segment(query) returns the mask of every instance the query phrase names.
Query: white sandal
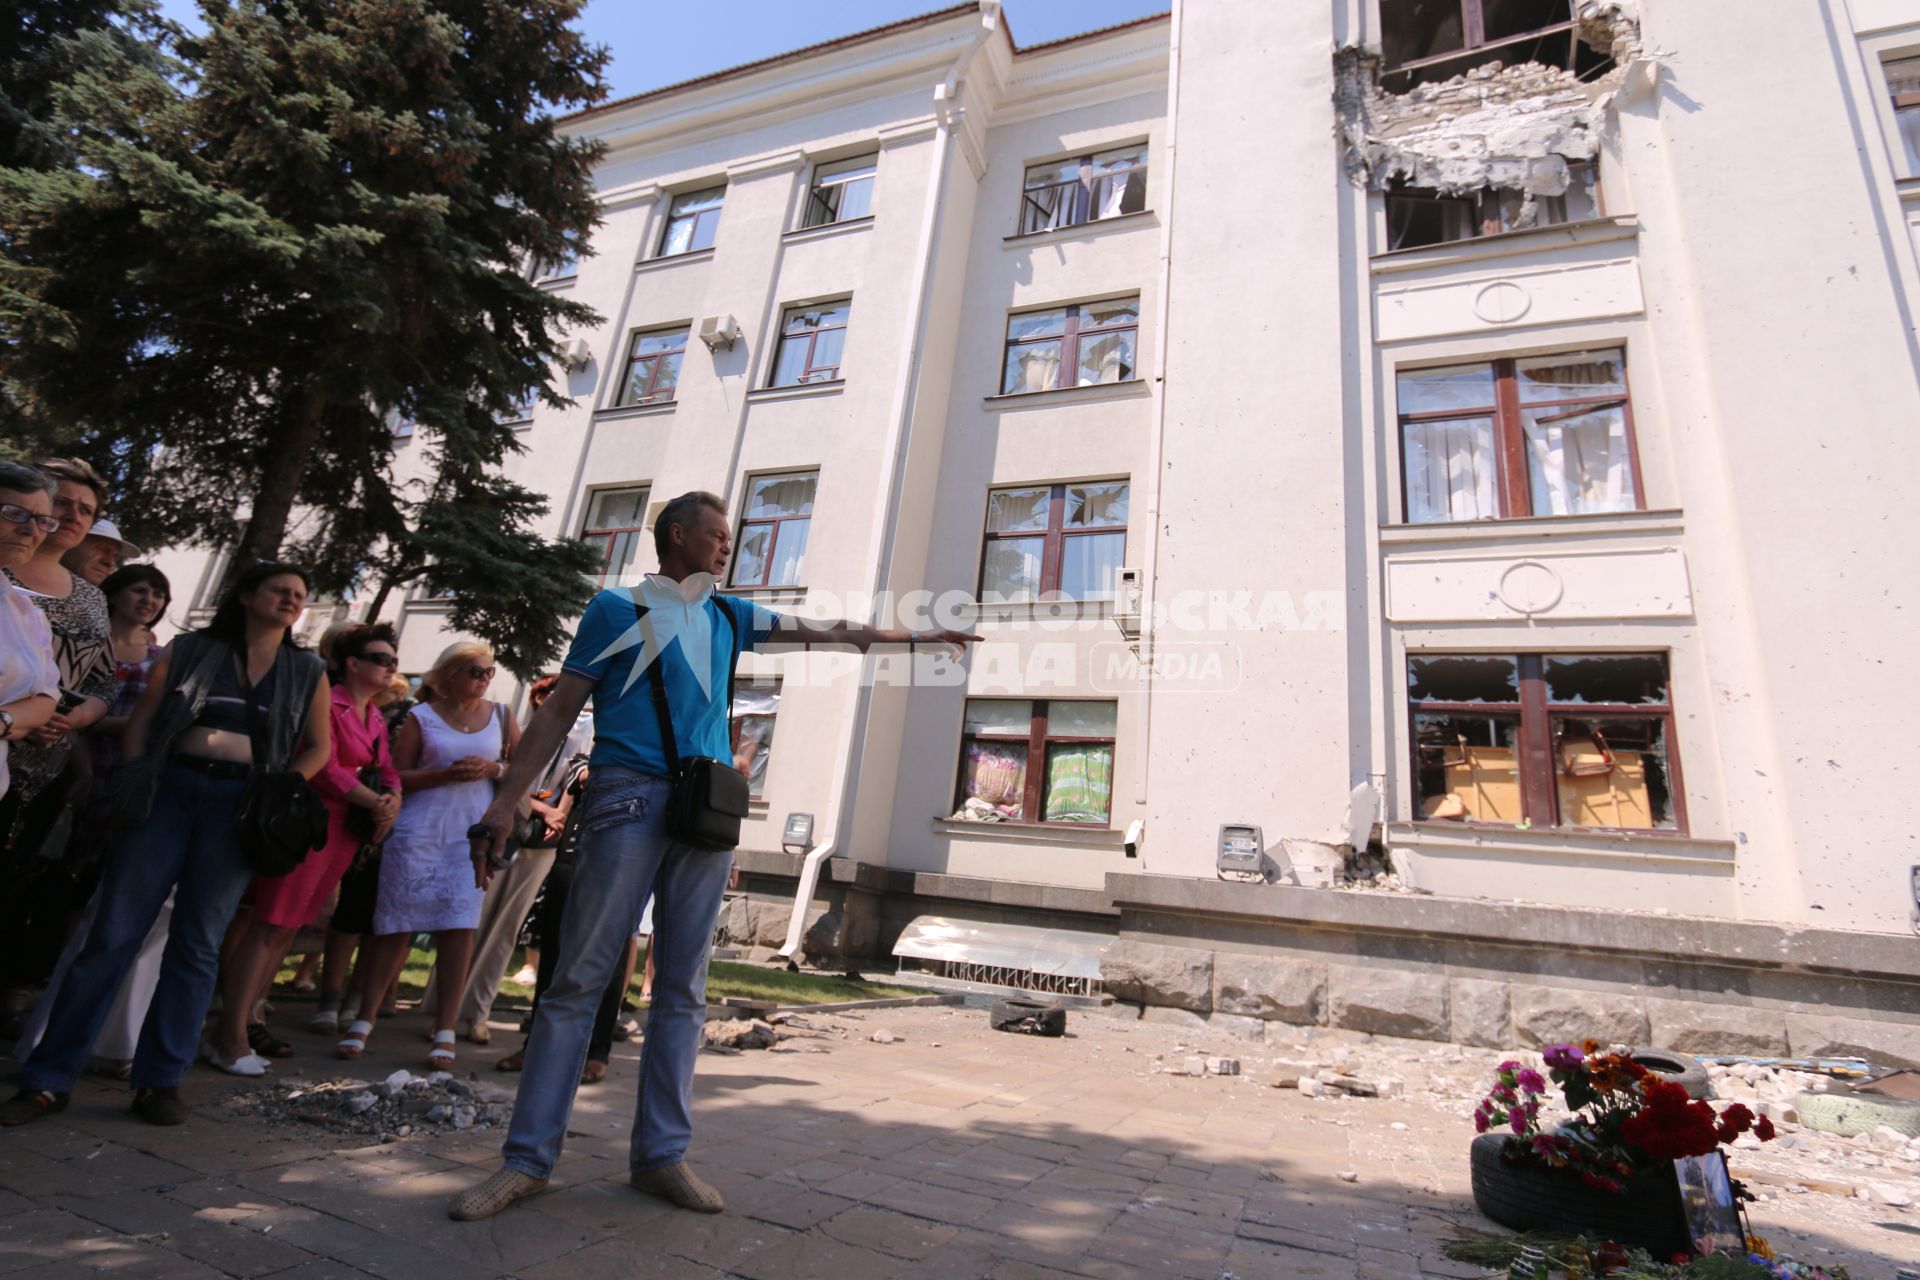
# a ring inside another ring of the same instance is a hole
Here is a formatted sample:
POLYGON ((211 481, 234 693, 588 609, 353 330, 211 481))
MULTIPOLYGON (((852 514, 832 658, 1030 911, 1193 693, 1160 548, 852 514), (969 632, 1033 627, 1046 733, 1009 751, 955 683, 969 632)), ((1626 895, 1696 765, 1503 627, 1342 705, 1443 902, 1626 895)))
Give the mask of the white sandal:
POLYGON ((266 1075, 270 1065, 267 1060, 251 1052, 240 1056, 230 1061, 223 1059, 214 1046, 208 1045, 204 1051, 204 1060, 218 1070, 231 1075, 243 1077, 258 1077, 266 1075))
POLYGON ((372 1024, 364 1020, 354 1020, 348 1027, 348 1035, 339 1041, 336 1047, 336 1056, 341 1059, 351 1061, 358 1060, 363 1054, 366 1043, 366 1038, 372 1029, 372 1024))
POLYGON ((433 1046, 427 1054, 426 1062, 431 1070, 450 1070, 456 1059, 455 1045, 457 1036, 453 1029, 442 1029, 435 1032, 433 1038, 433 1046))

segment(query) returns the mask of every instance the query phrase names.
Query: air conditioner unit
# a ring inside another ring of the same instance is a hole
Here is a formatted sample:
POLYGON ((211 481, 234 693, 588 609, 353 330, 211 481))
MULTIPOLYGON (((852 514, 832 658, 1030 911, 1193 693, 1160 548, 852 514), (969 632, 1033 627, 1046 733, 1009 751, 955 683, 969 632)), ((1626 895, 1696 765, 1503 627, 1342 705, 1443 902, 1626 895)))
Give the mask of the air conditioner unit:
POLYGON ((730 313, 703 318, 700 322, 698 331, 700 339, 710 351, 722 345, 731 350, 740 335, 739 323, 730 313))
POLYGON ((568 342, 559 350, 559 361, 567 371, 577 371, 585 368, 591 361, 591 349, 586 340, 577 338, 568 342))
POLYGON ((1140 620, 1143 598, 1143 577, 1141 569, 1123 566, 1117 572, 1112 614, 1112 619, 1127 640, 1138 639, 1140 632, 1140 620))

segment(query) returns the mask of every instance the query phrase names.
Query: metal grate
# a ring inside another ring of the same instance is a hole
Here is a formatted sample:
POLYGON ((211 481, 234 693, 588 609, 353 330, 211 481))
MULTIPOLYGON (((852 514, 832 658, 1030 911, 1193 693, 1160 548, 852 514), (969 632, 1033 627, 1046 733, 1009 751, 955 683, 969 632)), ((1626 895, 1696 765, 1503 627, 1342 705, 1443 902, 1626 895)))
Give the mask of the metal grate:
POLYGON ((955 960, 935 960, 914 964, 916 969, 950 979, 1052 994, 1095 996, 1103 992, 1101 980, 955 960))

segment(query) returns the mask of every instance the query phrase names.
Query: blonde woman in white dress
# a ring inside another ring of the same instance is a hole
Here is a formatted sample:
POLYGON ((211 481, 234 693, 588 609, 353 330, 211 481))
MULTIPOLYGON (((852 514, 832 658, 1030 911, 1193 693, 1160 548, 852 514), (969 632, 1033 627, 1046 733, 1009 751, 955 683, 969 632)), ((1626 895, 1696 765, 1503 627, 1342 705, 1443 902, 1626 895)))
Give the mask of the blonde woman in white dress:
MULTIPOLYGON (((496 671, 492 649, 481 642, 450 645, 423 679, 420 698, 400 730, 393 753, 406 801, 384 846, 368 958, 367 991, 385 991, 405 963, 413 935, 426 931, 435 935, 437 1019, 427 1063, 429 1069, 449 1070, 455 1060, 455 1018, 470 963, 485 891, 475 885, 466 830, 484 815, 520 734, 518 725, 502 706, 486 697, 496 671)), ((360 1058, 379 1015, 369 1001, 338 1046, 337 1055, 350 1060, 360 1058)))

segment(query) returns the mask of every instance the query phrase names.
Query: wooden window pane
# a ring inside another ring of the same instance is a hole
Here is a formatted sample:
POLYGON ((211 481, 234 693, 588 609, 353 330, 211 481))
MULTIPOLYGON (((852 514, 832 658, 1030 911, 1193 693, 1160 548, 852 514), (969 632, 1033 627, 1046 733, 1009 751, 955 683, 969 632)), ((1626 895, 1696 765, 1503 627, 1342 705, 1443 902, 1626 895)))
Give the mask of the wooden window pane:
POLYGON ((1041 580, 1045 542, 1044 536, 1027 538, 995 538, 988 541, 983 559, 981 598, 986 603, 1028 602, 1037 599, 1042 589, 1041 580))
POLYGON ((770 524, 744 526, 736 545, 733 566, 733 582, 738 585, 762 585, 766 583, 768 562, 772 546, 774 525, 770 524))
POLYGON ((1407 521, 1414 524, 1489 519, 1498 517, 1499 476, 1494 422, 1490 416, 1409 422, 1403 424, 1403 465, 1407 521))
POLYGON ((1034 488, 1006 489, 990 491, 986 527, 989 533, 1044 531, 1048 526, 1050 489, 1045 486, 1034 488))
POLYGON ((755 477, 752 481, 746 514, 747 519, 761 519, 810 515, 817 489, 818 473, 799 473, 755 477))
POLYGON ((800 584, 804 568, 804 559, 809 537, 810 519, 783 520, 777 525, 766 583, 771 586, 794 586, 800 584))
POLYGON ((1494 367, 1487 363, 1403 371, 1397 375, 1398 411, 1404 415, 1447 411, 1472 410, 1491 411, 1495 403, 1494 367))
POLYGON ((616 527, 636 527, 643 522, 648 493, 645 488, 599 490, 595 493, 588 523, 590 528, 601 529, 616 527))
POLYGON ((1585 409, 1552 408, 1523 410, 1522 415, 1533 515, 1559 515, 1634 510, 1638 507, 1624 406, 1614 405, 1585 409))
POLYGON ((1125 533, 1070 535, 1063 539, 1059 593, 1064 598, 1075 601, 1111 600, 1114 596, 1118 571, 1123 564, 1125 552, 1125 533))
POLYGON ((1549 703, 1557 706, 1587 704, 1635 705, 1667 705, 1669 698, 1667 657, 1662 654, 1558 654, 1545 656, 1545 673, 1549 703))
POLYGON ((962 814, 983 808, 1003 820, 1022 820, 1029 750, 1026 739, 1001 741, 969 738, 964 743, 959 803, 962 814))
POLYGON ((1033 712, 1032 701, 1024 699, 968 699, 965 708, 964 732, 969 735, 1015 736, 1024 741, 1030 736, 1033 712))
POLYGON ((1520 698, 1518 661, 1511 656, 1443 655, 1415 655, 1409 657, 1409 698, 1416 702, 1517 704, 1520 698))
POLYGON ((1678 828, 1668 756, 1666 717, 1554 717, 1552 724, 1556 799, 1559 826, 1635 830, 1670 830, 1678 828))
POLYGON ((1010 395, 1051 389, 1057 387, 1064 348, 1063 339, 1046 340, 1008 346, 1001 393, 1010 395))
POLYGON ((1067 485, 1065 495, 1066 505, 1063 522, 1066 529, 1109 527, 1125 528, 1128 518, 1128 481, 1092 484, 1067 485))
POLYGON ((1009 317, 1007 335, 1009 341, 1015 341, 1064 334, 1070 308, 1057 308, 1046 310, 1017 313, 1009 317))
MULTIPOLYGON (((1043 821, 1105 826, 1109 819, 1112 785, 1113 747, 1108 745, 1060 743, 1047 745, 1043 821)), ((1055 715, 1063 704, 1053 703, 1049 715, 1055 715)))
POLYGON ((1516 379, 1521 404, 1530 404, 1584 398, 1624 397, 1627 393, 1624 352, 1621 348, 1607 350, 1567 353, 1548 356, 1524 357, 1516 361, 1516 379))
POLYGON ((731 709, 731 744, 735 766, 748 779, 750 796, 756 799, 763 798, 772 749, 780 695, 779 686, 750 686, 737 686, 731 709))
POLYGON ((1085 304, 1079 308, 1081 319, 1081 331, 1138 325, 1139 317, 1139 300, 1137 296, 1085 304))
POLYGON ((1421 819, 1519 823, 1524 817, 1520 778, 1519 717, 1516 713, 1481 715, 1417 714, 1413 717, 1416 761, 1416 813, 1421 819))
POLYGON ((1113 701, 1075 700, 1052 700, 1047 703, 1047 730, 1049 738, 1076 737, 1112 738, 1117 736, 1117 703, 1113 701))
POLYGON ((1136 329, 1122 329, 1111 332, 1080 336, 1078 344, 1077 384, 1082 386, 1129 381, 1136 376, 1135 347, 1136 329))

